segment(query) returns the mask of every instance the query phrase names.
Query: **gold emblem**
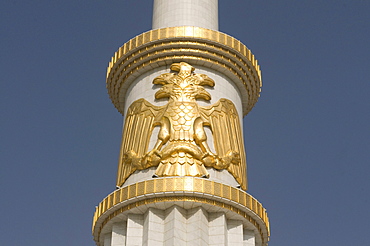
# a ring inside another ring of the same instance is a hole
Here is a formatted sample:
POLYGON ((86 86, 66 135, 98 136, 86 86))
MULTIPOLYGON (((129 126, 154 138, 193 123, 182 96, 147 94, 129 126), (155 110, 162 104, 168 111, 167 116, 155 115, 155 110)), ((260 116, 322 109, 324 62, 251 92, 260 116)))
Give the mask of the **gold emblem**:
POLYGON ((244 190, 246 187, 246 164, 244 148, 240 126, 239 116, 233 103, 227 99, 221 99, 213 105, 205 107, 199 106, 196 99, 210 100, 211 96, 202 86, 214 87, 215 82, 205 74, 194 74, 194 67, 184 62, 172 64, 170 68, 173 72, 160 75, 153 80, 153 84, 162 85, 161 89, 155 94, 155 99, 170 98, 165 106, 155 106, 144 99, 140 99, 132 103, 128 110, 125 122, 121 150, 121 156, 118 169, 117 186, 121 186, 134 171, 146 169, 150 167, 157 167, 154 175, 158 177, 171 176, 182 176, 209 177, 206 167, 211 167, 217 169, 227 169, 235 178, 244 190), (213 153, 207 143, 207 137, 204 127, 209 126, 213 135, 215 153, 213 153), (148 150, 149 141, 155 126, 160 127, 156 143, 152 149, 148 150))

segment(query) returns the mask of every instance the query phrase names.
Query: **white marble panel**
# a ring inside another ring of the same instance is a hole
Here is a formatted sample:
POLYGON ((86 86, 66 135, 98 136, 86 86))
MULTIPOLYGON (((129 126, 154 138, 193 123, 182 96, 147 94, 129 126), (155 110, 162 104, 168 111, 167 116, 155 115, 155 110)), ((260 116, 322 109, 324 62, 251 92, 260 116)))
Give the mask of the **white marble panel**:
POLYGON ((154 0, 153 17, 152 28, 155 29, 167 27, 180 26, 196 26, 205 28, 209 29, 218 30, 218 0, 175 0, 177 1, 169 0, 154 0))
POLYGON ((228 246, 239 246, 243 244, 243 226, 242 221, 238 220, 229 220, 227 221, 228 235, 228 246))
POLYGON ((113 224, 112 229, 112 237, 111 246, 126 246, 126 241, 127 223, 125 222, 120 222, 122 223, 117 223, 113 224))
POLYGON ((143 245, 146 246, 162 246, 164 241, 164 211, 153 208, 149 208, 145 214, 144 217, 144 230, 143 245))
POLYGON ((181 246, 186 246, 186 212, 184 209, 177 206, 174 206, 168 209, 167 209, 165 213, 166 215, 164 229, 165 230, 164 234, 164 244, 162 245, 169 246, 174 246, 172 245, 181 246))
POLYGON ((243 246, 254 246, 256 245, 255 234, 254 236, 254 231, 245 229, 243 231, 243 246))
POLYGON ((104 235, 104 246, 111 246, 111 240, 112 234, 110 233, 108 233, 104 235))
POLYGON ((227 226, 227 222, 225 213, 220 212, 218 213, 209 213, 208 217, 209 219, 209 246, 218 246, 227 245, 228 239, 227 226))
POLYGON ((209 239, 208 230, 208 213, 202 207, 198 207, 188 210, 187 213, 187 246, 208 246, 208 237, 209 239))
POLYGON ((128 214, 127 225, 127 230, 126 245, 129 246, 140 246, 142 245, 143 233, 143 215, 137 214, 128 214))

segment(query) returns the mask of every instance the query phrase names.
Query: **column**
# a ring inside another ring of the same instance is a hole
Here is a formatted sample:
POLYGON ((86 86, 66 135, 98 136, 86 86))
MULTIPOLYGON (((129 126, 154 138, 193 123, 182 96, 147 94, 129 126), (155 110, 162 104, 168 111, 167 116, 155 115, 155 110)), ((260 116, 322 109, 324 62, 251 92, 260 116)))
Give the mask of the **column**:
POLYGON ((145 214, 144 217, 144 228, 143 245, 146 246, 162 246, 164 242, 164 211, 153 208, 149 208, 145 214))
POLYGON ((104 235, 104 246, 111 246, 111 233, 108 233, 104 235))
POLYGON ((218 30, 218 0, 154 0, 153 18, 152 29, 156 29, 160 28, 178 26, 194 26, 201 27, 209 29, 218 30))
POLYGON ((227 222, 225 214, 221 212, 217 213, 210 213, 209 216, 209 245, 212 246, 223 246, 227 245, 228 240, 227 237, 227 222))
POLYGON ((164 229, 164 246, 186 246, 186 212, 183 208, 176 206, 174 206, 166 210, 166 215, 164 229))
POLYGON ((243 232, 243 246, 255 246, 255 237, 254 232, 253 230, 249 230, 245 229, 243 232))
POLYGON ((198 207, 187 211, 187 245, 190 246, 208 246, 209 237, 208 232, 208 215, 207 211, 200 207, 198 207))
POLYGON ((140 246, 142 245, 143 229, 143 215, 137 214, 130 214, 128 215, 127 226, 127 232, 126 245, 129 246, 140 246))
POLYGON ((243 245, 243 226, 242 221, 238 220, 229 220, 227 221, 228 235, 228 246, 238 246, 243 245))
POLYGON ((126 239, 127 225, 126 220, 125 222, 117 223, 113 224, 112 229, 111 246, 126 246, 126 239))

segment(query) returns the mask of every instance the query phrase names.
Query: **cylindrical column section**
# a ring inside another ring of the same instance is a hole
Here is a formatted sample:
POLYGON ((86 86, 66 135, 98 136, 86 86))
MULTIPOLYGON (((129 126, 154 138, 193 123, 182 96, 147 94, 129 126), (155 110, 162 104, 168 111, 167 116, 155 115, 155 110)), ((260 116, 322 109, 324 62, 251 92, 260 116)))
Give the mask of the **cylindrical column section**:
POLYGON ((183 26, 192 26, 201 27, 209 29, 218 30, 218 0, 154 0, 153 17, 152 28, 156 29, 168 27, 183 26))

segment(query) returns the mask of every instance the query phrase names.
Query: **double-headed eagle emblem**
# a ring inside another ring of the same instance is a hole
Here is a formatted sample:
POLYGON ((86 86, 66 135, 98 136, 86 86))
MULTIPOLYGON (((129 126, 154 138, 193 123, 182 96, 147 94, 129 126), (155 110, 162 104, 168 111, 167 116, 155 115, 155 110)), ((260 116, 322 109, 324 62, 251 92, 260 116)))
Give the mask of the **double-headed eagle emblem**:
POLYGON ((201 99, 209 101, 212 96, 205 90, 204 86, 213 87, 216 83, 206 75, 194 73, 195 68, 184 62, 172 64, 170 68, 173 72, 160 75, 153 80, 153 84, 162 86, 155 94, 155 99, 170 98, 165 106, 155 106, 144 99, 140 99, 132 103, 128 110, 124 127, 121 150, 121 156, 118 169, 117 186, 122 186, 125 181, 133 172, 157 166, 154 177, 179 176, 210 177, 206 168, 227 169, 235 178, 243 189, 246 189, 246 161, 239 116, 233 103, 227 99, 221 99, 216 103, 210 106, 199 106, 196 100, 201 99), (148 149, 149 141, 156 126, 160 127, 155 145, 152 149, 148 149), (207 135, 204 128, 208 126, 211 130, 215 153, 212 152, 207 142, 207 135))

